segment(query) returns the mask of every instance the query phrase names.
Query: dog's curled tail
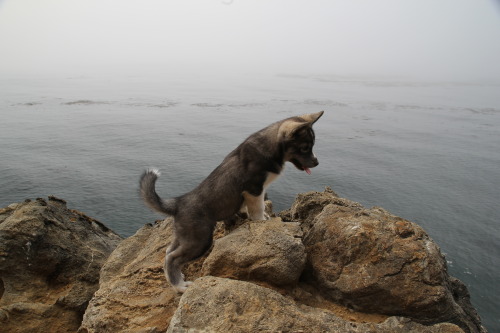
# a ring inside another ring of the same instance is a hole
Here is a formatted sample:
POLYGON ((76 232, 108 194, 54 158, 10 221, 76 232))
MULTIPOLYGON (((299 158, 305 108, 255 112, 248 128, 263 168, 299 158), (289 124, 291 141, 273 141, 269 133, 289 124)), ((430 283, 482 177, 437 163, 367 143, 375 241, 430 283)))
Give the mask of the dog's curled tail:
POLYGON ((161 213, 168 215, 176 215, 176 200, 172 199, 164 200, 160 198, 156 192, 155 187, 155 183, 160 175, 159 169, 147 169, 142 175, 140 181, 140 193, 142 198, 147 205, 151 208, 161 213))

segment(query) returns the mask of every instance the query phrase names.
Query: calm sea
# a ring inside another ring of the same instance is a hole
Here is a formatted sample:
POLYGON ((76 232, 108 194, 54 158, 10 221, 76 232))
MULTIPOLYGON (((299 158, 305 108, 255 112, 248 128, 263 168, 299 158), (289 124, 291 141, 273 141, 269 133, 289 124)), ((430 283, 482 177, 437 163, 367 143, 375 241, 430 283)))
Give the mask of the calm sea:
POLYGON ((325 110, 325 116, 315 125, 317 140, 315 151, 321 164, 308 175, 290 166, 268 191, 277 211, 290 207, 297 193, 331 187, 342 196, 360 202, 366 206, 381 206, 395 214, 420 224, 440 246, 447 259, 450 273, 465 282, 471 293, 473 302, 490 332, 500 332, 500 241, 500 85, 481 83, 432 83, 329 76, 296 76, 292 75, 223 77, 216 79, 207 75, 194 75, 190 78, 153 75, 149 76, 91 76, 54 78, 9 76, 0 77, 0 207, 32 198, 54 195, 66 199, 69 207, 80 210, 104 223, 123 236, 130 236, 143 225, 161 217, 147 210, 138 198, 137 190, 138 178, 146 167, 160 167, 162 175, 157 190, 165 197, 180 195, 194 187, 238 144, 252 133, 275 121, 294 115, 325 110))

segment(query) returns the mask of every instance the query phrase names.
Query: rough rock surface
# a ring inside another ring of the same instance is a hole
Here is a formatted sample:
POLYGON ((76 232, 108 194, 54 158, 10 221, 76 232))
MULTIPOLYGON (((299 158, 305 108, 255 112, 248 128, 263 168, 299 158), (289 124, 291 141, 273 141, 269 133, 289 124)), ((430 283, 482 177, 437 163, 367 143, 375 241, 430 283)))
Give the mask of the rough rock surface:
POLYGON ((304 238, 308 259, 304 276, 304 280, 317 286, 333 300, 344 304, 359 311, 409 317, 426 324, 445 322, 455 323, 467 332, 480 332, 484 330, 481 326, 479 317, 470 303, 469 296, 464 285, 447 274, 446 263, 438 247, 423 230, 416 224, 395 216, 378 207, 366 209, 359 204, 336 196, 330 189, 322 193, 312 192, 299 195, 289 213, 292 219, 302 220, 303 229, 307 231, 304 238))
POLYGON ((173 227, 171 219, 146 225, 134 235, 120 242, 100 270, 102 263, 120 238, 100 224, 76 212, 67 210, 63 202, 57 199, 13 205, 0 211, 0 330, 10 332, 75 332, 78 326, 80 333, 133 332, 328 332, 482 332, 486 332, 470 302, 466 287, 459 281, 448 275, 445 262, 437 246, 420 227, 378 208, 366 209, 359 204, 337 196, 330 190, 300 194, 292 208, 271 221, 226 221, 217 225, 214 246, 206 255, 183 268, 186 279, 194 282, 181 297, 168 285, 163 272, 164 253, 172 238, 173 227), (99 287, 82 315, 98 279, 99 287), (62 241, 67 238, 71 240, 70 246, 62 241))
POLYGON ((179 300, 179 295, 168 285, 163 272, 163 262, 166 249, 171 240, 172 234, 172 221, 168 220, 152 225, 147 225, 139 230, 136 234, 126 239, 119 245, 106 262, 101 271, 99 290, 95 294, 87 309, 79 332, 94 332, 99 333, 110 332, 165 332, 179 300))
POLYGON ((196 332, 250 332, 336 332, 349 333, 360 332, 364 333, 377 332, 398 333, 417 332, 456 333, 463 332, 457 326, 447 323, 437 324, 433 326, 424 326, 403 318, 392 317, 381 323, 357 323, 344 320, 328 311, 298 304, 291 299, 271 289, 262 287, 248 282, 212 277, 201 277, 184 293, 167 332, 171 333, 196 332))
POLYGON ((11 205, 0 210, 0 332, 75 332, 78 328, 87 305, 98 286, 98 277, 101 267, 108 256, 121 240, 119 236, 98 222, 77 211, 67 209, 65 201, 50 196, 48 201, 41 199, 11 205))
POLYGON ((301 241, 302 231, 298 223, 283 223, 279 217, 272 220, 246 223, 228 235, 215 241, 214 246, 210 254, 204 262, 202 270, 203 275, 209 275, 244 280, 260 281, 277 286, 283 286, 296 284, 304 268, 306 260, 305 248, 301 241))

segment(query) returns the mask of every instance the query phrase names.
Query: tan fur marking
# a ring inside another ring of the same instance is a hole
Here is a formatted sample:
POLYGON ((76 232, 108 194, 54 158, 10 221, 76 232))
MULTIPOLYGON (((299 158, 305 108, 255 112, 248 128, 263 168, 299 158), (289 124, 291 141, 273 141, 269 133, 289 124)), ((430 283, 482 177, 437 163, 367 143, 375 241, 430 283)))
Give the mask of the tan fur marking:
POLYGON ((279 128, 278 133, 279 138, 286 138, 290 137, 295 130, 299 127, 304 125, 304 122, 299 122, 291 120, 287 120, 281 124, 279 128))
MULTIPOLYGON (((280 176, 280 174, 276 174, 276 173, 269 172, 263 186, 264 190, 267 189, 267 188, 270 184, 272 182, 280 176)), ((284 166, 283 167, 284 169, 284 166)), ((282 171, 283 173, 283 170, 282 171)))
POLYGON ((324 111, 320 111, 320 112, 308 114, 306 114, 299 116, 301 118, 305 120, 305 121, 310 123, 313 124, 323 115, 324 111))
POLYGON ((292 120, 287 120, 282 123, 279 128, 278 133, 278 139, 282 138, 286 138, 290 137, 297 128, 305 125, 305 122, 311 126, 323 115, 324 111, 320 111, 320 112, 302 115, 298 117, 304 120, 303 122, 292 120))

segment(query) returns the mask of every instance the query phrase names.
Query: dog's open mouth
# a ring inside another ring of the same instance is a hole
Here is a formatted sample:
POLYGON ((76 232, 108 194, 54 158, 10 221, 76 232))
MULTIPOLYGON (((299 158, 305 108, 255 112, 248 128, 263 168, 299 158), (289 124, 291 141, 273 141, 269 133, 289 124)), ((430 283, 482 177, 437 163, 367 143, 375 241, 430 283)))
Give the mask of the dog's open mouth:
POLYGON ((309 174, 310 176, 311 172, 310 168, 302 166, 300 162, 298 160, 294 159, 291 160, 291 161, 298 170, 304 171, 308 174, 309 174))

